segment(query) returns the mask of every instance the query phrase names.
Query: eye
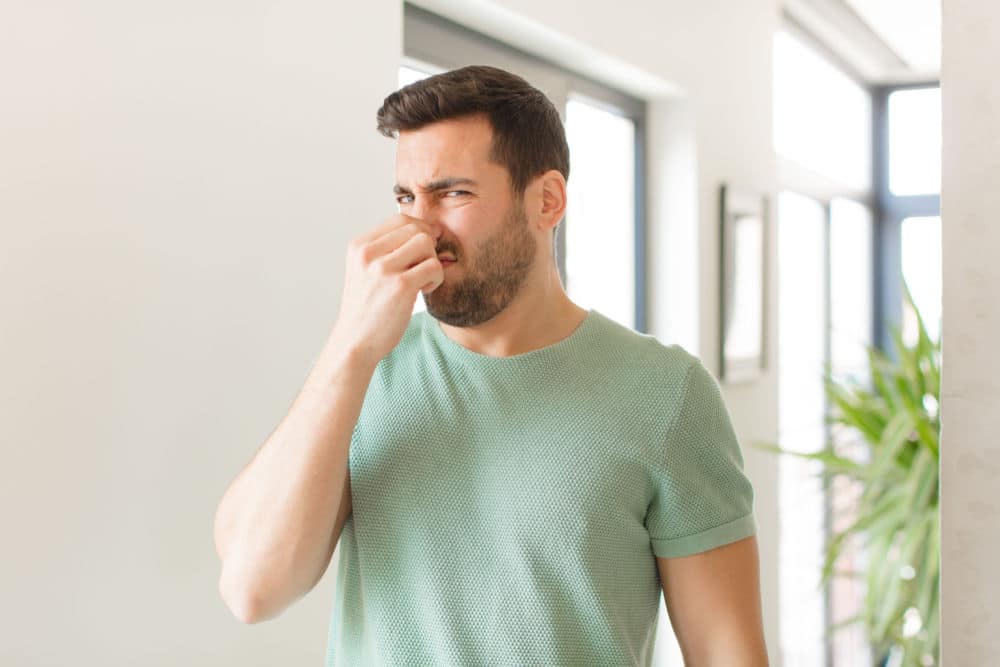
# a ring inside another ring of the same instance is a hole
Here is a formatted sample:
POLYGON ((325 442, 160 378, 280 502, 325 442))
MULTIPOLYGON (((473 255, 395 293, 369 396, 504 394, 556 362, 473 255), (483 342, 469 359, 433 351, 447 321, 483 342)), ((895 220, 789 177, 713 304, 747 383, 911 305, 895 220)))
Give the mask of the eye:
POLYGON ((397 203, 401 204, 410 203, 410 202, 404 200, 409 197, 412 197, 412 195, 403 195, 401 196, 396 198, 397 203))
POLYGON ((472 194, 468 192, 463 190, 452 190, 454 191, 449 191, 447 194, 449 195, 457 193, 462 194, 472 194))

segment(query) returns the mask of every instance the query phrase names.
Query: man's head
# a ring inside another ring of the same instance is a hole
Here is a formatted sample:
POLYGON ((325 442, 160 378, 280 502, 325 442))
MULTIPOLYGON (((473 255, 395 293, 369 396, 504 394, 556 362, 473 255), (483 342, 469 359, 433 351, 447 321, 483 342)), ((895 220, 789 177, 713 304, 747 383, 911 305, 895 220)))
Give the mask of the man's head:
POLYGON ((565 187, 569 172, 569 153, 559 112, 543 94, 519 77, 494 67, 471 66, 433 76, 403 88, 387 97, 377 114, 378 130, 387 137, 398 137, 395 192, 401 212, 439 225, 438 255, 454 255, 457 261, 446 268, 444 284, 424 296, 429 314, 452 326, 473 326, 493 318, 513 301, 542 258, 551 263, 554 232, 565 210, 565 187))

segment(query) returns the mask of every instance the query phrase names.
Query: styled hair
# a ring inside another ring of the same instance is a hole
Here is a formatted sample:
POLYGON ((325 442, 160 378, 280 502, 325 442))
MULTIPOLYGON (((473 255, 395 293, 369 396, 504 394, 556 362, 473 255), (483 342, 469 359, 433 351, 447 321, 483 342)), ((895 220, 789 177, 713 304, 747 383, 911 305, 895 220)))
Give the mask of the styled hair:
POLYGON ((486 114, 494 132, 489 160, 507 167, 515 197, 522 197, 529 182, 535 177, 551 169, 557 169, 568 181, 569 173, 569 150, 562 121, 556 108, 546 96, 520 76, 492 66, 472 65, 438 74, 407 85, 386 97, 376 115, 378 131, 386 137, 397 138, 400 130, 415 130, 434 122, 477 114, 486 114))

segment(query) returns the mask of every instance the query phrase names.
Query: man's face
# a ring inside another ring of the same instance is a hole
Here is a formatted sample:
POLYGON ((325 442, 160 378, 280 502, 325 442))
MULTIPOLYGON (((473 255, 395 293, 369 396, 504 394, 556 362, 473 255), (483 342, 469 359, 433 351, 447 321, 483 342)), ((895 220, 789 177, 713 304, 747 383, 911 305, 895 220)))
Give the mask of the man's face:
POLYGON ((437 243, 437 254, 454 255, 456 262, 445 265, 443 283, 424 298, 428 313, 445 324, 466 327, 489 321, 507 307, 521 289, 535 262, 538 242, 531 227, 522 202, 514 199, 507 167, 488 161, 493 132, 485 115, 433 123, 418 130, 399 132, 396 157, 397 199, 401 213, 442 225, 443 231, 437 243))

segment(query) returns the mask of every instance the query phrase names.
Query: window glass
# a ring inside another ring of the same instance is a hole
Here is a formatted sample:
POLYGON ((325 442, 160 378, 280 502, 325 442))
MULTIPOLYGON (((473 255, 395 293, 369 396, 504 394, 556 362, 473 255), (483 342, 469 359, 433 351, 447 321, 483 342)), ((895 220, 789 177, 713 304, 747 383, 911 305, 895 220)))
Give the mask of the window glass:
MULTIPOLYGON (((778 198, 779 308, 779 443, 783 448, 798 451, 815 451, 823 447, 825 436, 823 419, 825 401, 821 377, 825 355, 825 209, 819 202, 795 193, 783 192, 778 198)), ((825 502, 820 463, 783 454, 779 458, 779 519, 781 539, 779 546, 781 645, 784 665, 825 665, 824 638, 824 594, 819 584, 823 556, 825 502)))
POLYGON ((892 193, 896 195, 934 194, 940 193, 941 167, 941 100, 940 87, 902 90, 891 93, 888 98, 889 182, 892 193))
POLYGON ((784 31, 777 31, 774 43, 774 118, 773 135, 775 151, 807 168, 838 181, 851 188, 869 189, 871 181, 871 97, 865 90, 806 44, 784 31))
POLYGON ((865 380, 868 363, 866 347, 872 343, 873 283, 873 257, 872 253, 873 225, 871 211, 861 203, 843 198, 834 198, 831 202, 831 220, 830 233, 831 361, 838 373, 848 374, 860 380, 865 380))
MULTIPOLYGON (((872 344, 873 280, 873 218, 870 209, 858 202, 835 197, 830 204, 830 359, 833 375, 841 382, 851 379, 864 385, 869 382, 867 347, 872 344)), ((830 583, 830 611, 834 624, 862 613, 865 593, 862 579, 836 576, 830 583)), ((854 665, 873 664, 863 624, 853 624, 843 628, 834 635, 832 645, 834 665, 854 665)), ((828 496, 833 510, 831 514, 832 530, 843 531, 857 518, 854 503, 862 489, 860 482, 836 475, 830 481, 828 496)), ((857 460, 867 451, 856 432, 833 427, 830 435, 838 454, 857 460)), ((845 544, 837 564, 838 571, 866 571, 866 555, 862 543, 853 537, 845 544)))
MULTIPOLYGON (((905 218, 902 222, 902 238, 901 243, 903 280, 908 287, 930 337, 936 340, 940 337, 942 301, 941 217, 937 216, 905 218)), ((918 331, 915 312, 908 306, 904 296, 902 330, 904 342, 911 346, 916 343, 918 331)))
POLYGON ((571 300, 586 308, 593 308, 628 327, 635 327, 635 124, 631 119, 578 95, 571 95, 567 107, 565 128, 571 156, 571 174, 568 183, 565 240, 566 288, 571 300))

